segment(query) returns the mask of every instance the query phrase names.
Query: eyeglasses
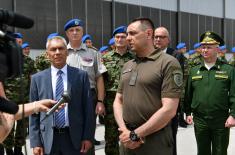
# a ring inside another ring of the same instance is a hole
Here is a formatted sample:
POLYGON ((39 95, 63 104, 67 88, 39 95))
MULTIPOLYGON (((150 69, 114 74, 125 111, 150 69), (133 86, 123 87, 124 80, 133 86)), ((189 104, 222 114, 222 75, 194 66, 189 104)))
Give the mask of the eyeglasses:
POLYGON ((166 36, 154 36, 154 39, 158 39, 159 38, 160 39, 164 39, 168 37, 166 36))

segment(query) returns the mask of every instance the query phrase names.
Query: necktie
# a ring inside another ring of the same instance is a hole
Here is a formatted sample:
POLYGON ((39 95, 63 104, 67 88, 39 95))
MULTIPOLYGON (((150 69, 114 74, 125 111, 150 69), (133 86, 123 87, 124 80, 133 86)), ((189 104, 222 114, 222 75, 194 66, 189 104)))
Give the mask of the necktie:
MULTIPOLYGON (((61 97, 62 93, 63 95, 64 89, 63 80, 62 75, 63 73, 60 69, 57 73, 58 77, 56 83, 56 100, 58 101, 61 97)), ((65 108, 60 109, 58 112, 55 113, 55 126, 58 128, 63 128, 65 124, 65 108)))

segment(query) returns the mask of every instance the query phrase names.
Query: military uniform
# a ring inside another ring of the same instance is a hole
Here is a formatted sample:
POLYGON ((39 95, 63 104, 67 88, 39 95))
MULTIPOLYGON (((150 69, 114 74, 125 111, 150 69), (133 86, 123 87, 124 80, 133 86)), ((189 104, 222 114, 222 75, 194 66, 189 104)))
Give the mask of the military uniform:
POLYGON ((202 60, 201 55, 197 53, 195 53, 192 57, 188 59, 188 64, 189 68, 191 68, 200 64, 202 60))
MULTIPOLYGON (((36 71, 34 67, 34 61, 29 57, 24 55, 23 58, 23 72, 21 77, 9 78, 5 81, 5 89, 6 97, 10 100, 14 101, 15 103, 20 104, 29 102, 29 97, 30 79, 30 75, 32 75, 36 71)), ((21 120, 17 121, 17 124, 15 134, 13 129, 7 138, 4 142, 4 145, 6 149, 12 149, 13 145, 15 148, 20 148, 20 152, 22 146, 25 145, 25 140, 27 132, 28 120, 28 118, 23 119, 25 120, 21 120)))
MULTIPOLYGON (((133 130, 137 128, 146 122, 157 111, 162 107, 161 98, 179 98, 181 94, 181 91, 183 83, 183 76, 182 71, 180 65, 177 60, 173 57, 158 50, 156 50, 147 57, 139 58, 130 61, 125 64, 122 70, 121 78, 117 92, 123 95, 123 118, 126 123, 126 125, 129 130, 133 130)), ((128 149, 121 145, 120 154, 123 155, 166 155, 172 155, 173 151, 173 139, 172 130, 169 124, 160 130, 152 134, 145 137, 145 143, 136 149, 128 149)))
MULTIPOLYGON (((205 64, 207 57, 211 60, 216 59, 213 54, 209 55, 210 56, 204 57, 205 61, 203 61, 198 65, 191 69, 189 75, 186 89, 186 93, 184 107, 186 115, 189 116, 193 113, 194 128, 197 144, 198 155, 226 155, 229 141, 229 128, 225 127, 225 123, 229 116, 235 117, 235 79, 235 68, 229 65, 217 58, 216 62, 210 62, 210 64, 216 63, 212 66, 208 66, 209 62, 205 64)), ((200 39, 202 46, 205 44, 205 50, 212 50, 206 46, 213 45, 212 48, 217 48, 213 46, 215 45, 224 44, 223 40, 216 34, 212 32, 205 32, 200 39)))
POLYGON ((233 67, 224 63, 217 59, 216 65, 208 71, 203 64, 196 66, 191 69, 186 90, 185 106, 186 114, 187 116, 193 113, 195 126, 195 133, 197 138, 198 146, 198 155, 206 155, 211 153, 211 149, 209 146, 208 142, 210 138, 209 133, 199 134, 198 131, 204 126, 208 125, 206 132, 218 132, 220 135, 219 139, 216 139, 212 147, 216 147, 217 153, 223 155, 227 154, 227 149, 229 138, 229 128, 225 128, 224 125, 229 115, 229 109, 231 109, 231 114, 235 117, 235 90, 234 92, 235 84, 234 80, 235 76, 235 71, 233 67))
POLYGON ((105 154, 108 155, 119 155, 119 146, 118 142, 119 140, 119 136, 118 127, 115 120, 113 110, 113 104, 118 86, 119 81, 121 73, 121 70, 124 64, 125 63, 130 60, 133 59, 133 54, 128 51, 125 54, 121 55, 114 50, 112 50, 103 56, 103 62, 107 69, 107 73, 105 75, 104 73, 105 85, 106 95, 105 100, 105 104, 106 114, 104 118, 105 124, 105 143, 106 141, 105 148, 105 154))

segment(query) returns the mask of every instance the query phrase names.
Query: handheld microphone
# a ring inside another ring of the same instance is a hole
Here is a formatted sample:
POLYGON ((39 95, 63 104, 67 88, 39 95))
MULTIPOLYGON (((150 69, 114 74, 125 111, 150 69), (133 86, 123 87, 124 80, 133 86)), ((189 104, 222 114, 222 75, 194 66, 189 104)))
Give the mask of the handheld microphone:
POLYGON ((46 114, 48 116, 55 112, 56 109, 62 104, 70 101, 70 97, 67 91, 63 91, 65 92, 63 93, 61 98, 59 100, 46 114))
POLYGON ((46 114, 46 115, 41 121, 45 120, 46 118, 56 111, 57 108, 62 104, 70 101, 70 97, 67 91, 63 91, 65 92, 61 95, 61 97, 58 101, 46 114))

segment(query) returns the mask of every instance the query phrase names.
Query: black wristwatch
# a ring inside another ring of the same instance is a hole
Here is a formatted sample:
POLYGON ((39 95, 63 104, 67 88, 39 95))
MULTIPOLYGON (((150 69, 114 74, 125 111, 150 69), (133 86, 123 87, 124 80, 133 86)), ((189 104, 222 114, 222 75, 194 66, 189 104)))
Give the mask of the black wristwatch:
POLYGON ((140 140, 139 136, 134 132, 134 130, 130 132, 130 136, 129 137, 131 141, 135 141, 135 142, 140 140))

